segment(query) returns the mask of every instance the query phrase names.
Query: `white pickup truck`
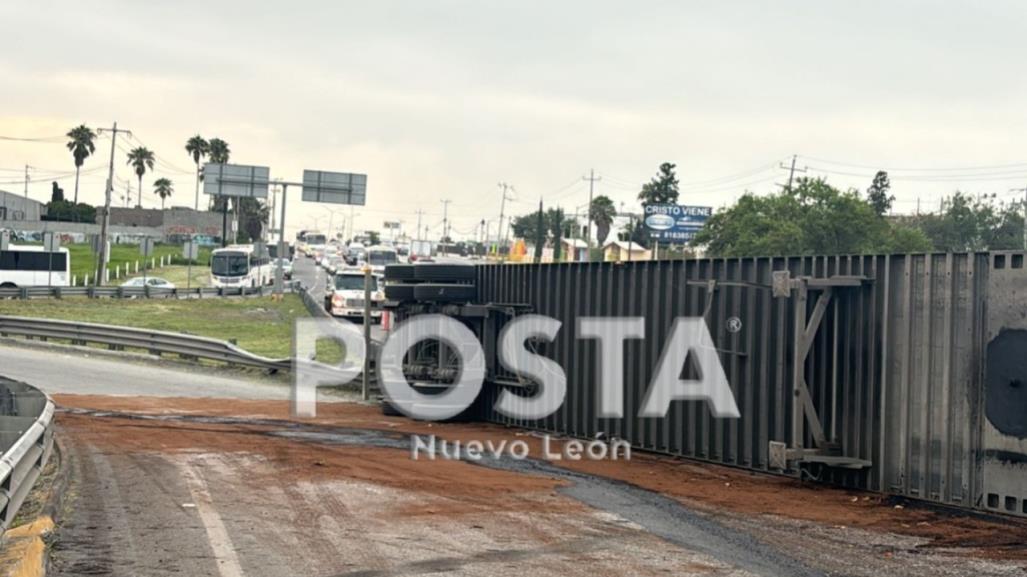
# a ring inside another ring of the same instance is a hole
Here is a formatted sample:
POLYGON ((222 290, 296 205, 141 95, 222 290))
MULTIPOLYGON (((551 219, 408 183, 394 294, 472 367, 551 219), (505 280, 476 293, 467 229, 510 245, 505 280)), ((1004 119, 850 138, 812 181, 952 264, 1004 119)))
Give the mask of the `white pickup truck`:
MULTIPOLYGON (((357 268, 341 270, 327 277, 324 305, 326 311, 334 317, 360 318, 364 316, 365 277, 364 272, 357 268)), ((377 275, 371 275, 371 321, 376 322, 380 321, 382 312, 381 304, 384 300, 384 296, 381 277, 377 275)))

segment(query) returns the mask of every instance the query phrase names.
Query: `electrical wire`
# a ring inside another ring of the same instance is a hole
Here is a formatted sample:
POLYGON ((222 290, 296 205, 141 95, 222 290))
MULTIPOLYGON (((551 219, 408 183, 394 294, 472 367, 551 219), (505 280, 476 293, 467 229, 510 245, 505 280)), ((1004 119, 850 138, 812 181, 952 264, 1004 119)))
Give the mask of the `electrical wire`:
POLYGON ((62 141, 67 137, 63 136, 44 137, 34 138, 22 137, 4 136, 0 136, 0 141, 30 142, 43 143, 57 143, 62 141))
POLYGON ((806 156, 802 155, 796 157, 814 162, 854 168, 861 168, 873 170, 882 170, 890 172, 942 172, 981 171, 1012 168, 1019 168, 1022 170, 1027 170, 1027 163, 1019 163, 999 165, 991 165, 960 167, 940 167, 922 168, 900 167, 890 167, 876 166, 844 162, 806 156))

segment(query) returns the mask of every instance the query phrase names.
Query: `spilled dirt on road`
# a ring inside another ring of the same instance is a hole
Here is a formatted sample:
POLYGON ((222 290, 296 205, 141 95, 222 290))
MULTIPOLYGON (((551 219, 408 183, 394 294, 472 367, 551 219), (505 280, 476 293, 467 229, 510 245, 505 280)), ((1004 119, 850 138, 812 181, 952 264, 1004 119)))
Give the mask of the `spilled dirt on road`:
MULTIPOLYGON (((277 464, 277 470, 301 480, 355 479, 404 491, 417 491, 447 498, 446 507, 412 502, 393 508, 389 515, 408 516, 456 515, 495 511, 570 511, 583 506, 557 493, 567 483, 559 478, 490 469, 457 461, 438 460, 429 464, 411 460, 408 451, 333 444, 303 443, 266 435, 275 423, 289 421, 287 402, 59 395, 60 407, 158 416, 177 415, 202 415, 265 421, 259 425, 137 420, 122 418, 94 419, 88 415, 60 414, 59 421, 79 437, 124 450, 255 452, 277 464), (252 435, 262 435, 260 443, 253 443, 252 435)), ((623 482, 661 494, 726 521, 759 518, 788 520, 800 528, 812 523, 830 530, 853 530, 909 536, 917 549, 934 549, 943 554, 997 560, 1027 560, 1027 523, 895 501, 880 495, 807 484, 792 479, 636 452, 630 461, 560 461, 553 464, 567 469, 623 482)), ((316 427, 382 432, 398 439, 410 434, 433 434, 449 440, 523 440, 531 446, 533 455, 541 455, 541 441, 536 434, 491 424, 469 423, 426 423, 382 415, 376 406, 348 403, 319 404, 319 417, 302 421, 316 427)), ((887 559, 892 553, 884 546, 875 553, 887 559)))

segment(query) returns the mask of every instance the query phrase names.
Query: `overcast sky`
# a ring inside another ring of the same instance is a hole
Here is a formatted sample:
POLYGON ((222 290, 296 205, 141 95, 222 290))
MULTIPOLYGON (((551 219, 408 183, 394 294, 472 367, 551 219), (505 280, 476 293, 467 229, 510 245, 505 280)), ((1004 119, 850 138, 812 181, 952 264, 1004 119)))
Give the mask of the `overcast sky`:
MULTIPOLYGON (((926 169, 892 171, 897 212, 913 212, 920 197, 925 209, 956 189, 1011 198, 1009 188, 1027 186, 1027 82, 1020 63, 1027 52, 1027 2, 796 1, 652 2, 318 1, 37 1, 0 4, 4 48, 0 55, 0 137, 56 138, 75 125, 108 126, 115 121, 135 134, 124 147, 145 143, 163 160, 156 174, 144 178, 144 206, 159 206, 151 181, 167 175, 177 186, 171 204, 192 206, 194 187, 184 141, 196 133, 229 141, 234 162, 270 166, 273 178, 299 179, 304 168, 368 173, 368 206, 355 208, 359 228, 380 228, 383 220, 401 220, 412 233, 418 208, 425 211, 424 223, 440 231, 444 198, 448 199, 456 237, 499 215, 500 180, 516 186, 507 214, 531 211, 541 196, 570 212, 587 202, 587 183, 580 179, 593 167, 602 178, 596 190, 637 211, 636 192, 664 160, 678 164, 684 204, 723 206, 748 189, 763 194, 788 178, 778 164, 800 154, 798 165, 839 185, 867 188, 875 168, 926 169)), ((71 171, 74 163, 62 142, 0 141, 0 188, 20 193, 23 165, 36 166, 30 196, 44 201, 54 171, 71 171)), ((86 162, 80 195, 87 202, 101 203, 109 140, 86 162)), ((327 208, 300 202, 297 194, 289 201, 289 228, 328 228, 327 208)), ((120 150, 115 156, 118 178, 136 180, 120 150)), ((60 181, 70 195, 73 180, 60 181)))

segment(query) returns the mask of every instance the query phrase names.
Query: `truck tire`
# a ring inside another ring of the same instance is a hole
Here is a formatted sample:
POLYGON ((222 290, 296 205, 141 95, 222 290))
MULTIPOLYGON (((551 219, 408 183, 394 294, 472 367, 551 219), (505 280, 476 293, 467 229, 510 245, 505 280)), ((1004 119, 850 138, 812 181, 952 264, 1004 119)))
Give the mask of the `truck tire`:
POLYGON ((408 281, 415 280, 415 265, 387 265, 385 268, 384 276, 386 280, 391 280, 408 281))
POLYGON ((413 293, 416 300, 443 303, 468 302, 477 299, 477 288, 473 285, 427 283, 422 284, 413 285, 414 289, 413 293))
POLYGON ((444 282, 463 281, 473 281, 476 277, 476 271, 474 265, 431 264, 424 264, 422 265, 414 265, 414 275, 417 280, 426 281, 440 281, 444 282))
POLYGON ((398 301, 410 301, 415 300, 414 288, 418 285, 406 284, 386 284, 384 290, 385 296, 387 300, 398 301))

